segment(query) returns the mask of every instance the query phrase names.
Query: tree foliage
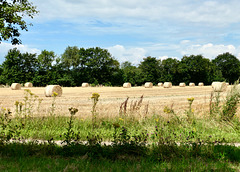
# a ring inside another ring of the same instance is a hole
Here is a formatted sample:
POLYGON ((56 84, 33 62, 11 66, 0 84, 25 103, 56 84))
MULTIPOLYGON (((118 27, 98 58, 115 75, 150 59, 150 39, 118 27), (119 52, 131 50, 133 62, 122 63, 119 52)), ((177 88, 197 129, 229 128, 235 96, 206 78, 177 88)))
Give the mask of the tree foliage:
POLYGON ((19 44, 22 42, 19 38, 20 34, 19 29, 23 30, 28 31, 28 25, 26 21, 25 22, 24 17, 28 17, 33 18, 38 12, 35 6, 27 0, 0 0, 0 42, 11 39, 11 43, 14 44, 19 44))
POLYGON ((118 61, 105 49, 99 47, 91 48, 80 48, 73 46, 75 47, 67 47, 61 57, 59 57, 52 51, 43 50, 39 55, 28 53, 22 53, 15 48, 10 50, 5 57, 5 61, 0 66, 0 84, 10 84, 16 82, 20 83, 31 82, 36 86, 45 86, 51 84, 58 84, 64 86, 80 86, 84 81, 95 85, 116 86, 120 86, 125 82, 129 82, 133 85, 141 85, 147 82, 152 82, 156 84, 159 82, 171 82, 175 85, 177 85, 181 82, 185 82, 187 84, 190 82, 198 83, 203 81, 205 85, 209 85, 214 81, 228 81, 232 83, 238 79, 240 74, 240 62, 236 57, 228 53, 221 54, 211 61, 201 55, 195 55, 185 56, 180 60, 169 58, 162 61, 150 56, 146 58, 137 66, 133 65, 127 61, 121 64, 121 68, 118 61))

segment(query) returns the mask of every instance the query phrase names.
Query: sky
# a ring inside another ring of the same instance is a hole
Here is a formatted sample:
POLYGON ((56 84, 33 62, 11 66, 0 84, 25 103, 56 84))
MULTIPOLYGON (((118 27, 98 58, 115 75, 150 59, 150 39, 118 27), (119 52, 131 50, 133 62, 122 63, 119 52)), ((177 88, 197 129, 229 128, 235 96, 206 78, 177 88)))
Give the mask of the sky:
MULTIPOLYGON (((87 48, 100 47, 108 50, 112 55, 116 59, 120 62, 128 61, 135 65, 139 64, 145 57, 150 56, 155 57, 158 59, 175 58, 179 60, 185 55, 195 55, 202 54, 205 58, 214 59, 217 55, 228 52, 240 59, 240 1, 238 0, 138 0, 40 0, 29 0, 36 6, 40 13, 32 19, 26 18, 27 22, 31 22, 34 26, 29 26, 29 31, 22 31, 20 37, 22 44, 16 47, 22 52, 39 53, 43 50, 53 51, 60 57, 68 46, 74 46, 87 48)), ((2 42, 0 45, 0 63, 4 61, 4 57, 7 53, 9 49, 13 48, 10 42, 2 42)))

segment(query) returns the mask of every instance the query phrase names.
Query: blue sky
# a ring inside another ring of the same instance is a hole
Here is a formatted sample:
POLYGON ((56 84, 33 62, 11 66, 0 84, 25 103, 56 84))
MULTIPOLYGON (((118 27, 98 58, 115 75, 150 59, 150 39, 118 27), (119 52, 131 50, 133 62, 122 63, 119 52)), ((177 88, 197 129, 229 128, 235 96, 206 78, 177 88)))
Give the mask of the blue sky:
MULTIPOLYGON (((130 0, 50 0, 42 0, 35 1, 31 0, 40 12, 33 20, 26 19, 34 25, 26 32, 22 32, 21 38, 23 44, 17 47, 23 52, 39 53, 43 50, 53 51, 59 56, 62 54, 67 46, 75 46, 87 48, 92 47, 99 47, 107 49, 119 62, 129 61, 137 65, 145 57, 152 56, 158 59, 174 58, 181 59, 184 55, 201 54, 205 57, 211 59, 215 58, 219 53, 230 52, 240 59, 240 45, 239 41, 240 35, 240 14, 239 10, 240 4, 240 0, 168 0, 130 0)), ((4 60, 4 56, 7 52, 12 47, 9 42, 2 42, 0 45, 0 63, 4 60)))

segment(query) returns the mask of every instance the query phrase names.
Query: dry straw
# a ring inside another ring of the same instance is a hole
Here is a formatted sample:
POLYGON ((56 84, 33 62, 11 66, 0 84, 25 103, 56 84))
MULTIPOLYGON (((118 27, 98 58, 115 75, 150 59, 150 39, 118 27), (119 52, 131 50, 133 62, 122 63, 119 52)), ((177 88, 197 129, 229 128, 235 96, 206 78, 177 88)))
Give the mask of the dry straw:
POLYGON ((171 88, 172 87, 172 83, 170 82, 164 82, 163 87, 166 88, 171 88))
POLYGON ((131 83, 128 82, 123 84, 123 88, 131 88, 131 83))
POLYGON ((157 86, 162 87, 163 85, 163 83, 161 82, 157 84, 159 85, 157 86))
POLYGON ((45 92, 44 92, 46 97, 59 96, 59 98, 62 94, 62 90, 61 86, 57 85, 49 85, 45 88, 45 92), (53 94, 56 93, 55 95, 53 94))
POLYGON ((12 83, 11 88, 13 90, 20 90, 21 88, 21 84, 17 83, 12 83))
POLYGON ((82 83, 82 87, 89 87, 89 84, 87 83, 82 83))
POLYGON ((191 87, 194 87, 195 85, 195 83, 191 83, 193 82, 189 83, 190 88, 191 87))
POLYGON ((24 87, 33 87, 33 84, 29 82, 28 82, 24 84, 24 87))
POLYGON ((152 88, 153 87, 153 83, 149 82, 146 82, 145 84, 145 88, 152 88))
POLYGON ((181 83, 180 82, 179 87, 185 87, 187 85, 185 83, 181 83))
POLYGON ((212 82, 212 87, 215 92, 221 92, 226 91, 227 87, 227 86, 226 82, 212 82))
POLYGON ((200 86, 204 86, 204 84, 205 83, 201 82, 197 85, 200 86))

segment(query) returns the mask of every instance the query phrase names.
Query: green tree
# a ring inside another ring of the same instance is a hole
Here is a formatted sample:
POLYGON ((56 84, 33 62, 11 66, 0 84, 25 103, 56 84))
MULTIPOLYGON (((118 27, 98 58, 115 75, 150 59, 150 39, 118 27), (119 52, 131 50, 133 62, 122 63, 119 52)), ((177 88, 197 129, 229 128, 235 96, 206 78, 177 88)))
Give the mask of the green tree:
POLYGON ((79 66, 80 62, 80 54, 79 50, 80 51, 78 47, 76 46, 70 47, 72 46, 68 46, 65 50, 61 57, 62 59, 63 66, 65 66, 69 71, 71 67, 72 68, 76 69, 79 66))
POLYGON ((89 80, 87 82, 93 83, 106 84, 111 85, 112 77, 114 73, 115 72, 119 70, 119 62, 113 58, 111 54, 105 49, 104 49, 97 47, 95 48, 89 48, 84 51, 82 48, 80 51, 79 57, 81 58, 80 62, 81 68, 80 68, 83 72, 84 74, 88 76, 87 80, 89 80))
POLYGON ((157 83, 160 77, 160 60, 157 60, 156 57, 147 56, 149 57, 145 58, 144 58, 142 62, 140 63, 139 68, 141 71, 143 80, 141 81, 146 82, 153 82, 155 84, 157 83))
POLYGON ((35 73, 33 81, 33 84, 37 86, 44 86, 50 84, 57 84, 56 81, 57 78, 61 76, 60 75, 58 72, 56 73, 53 63, 55 62, 56 56, 54 52, 52 51, 43 50, 38 56, 37 59, 37 70, 35 73))
POLYGON ((224 53, 219 55, 213 60, 212 61, 213 64, 217 66, 215 67, 220 70, 222 74, 222 75, 225 79, 227 81, 231 83, 233 83, 237 80, 239 79, 240 73, 240 61, 233 55, 228 52, 224 53))
POLYGON ((140 75, 140 69, 139 69, 135 66, 132 65, 131 62, 127 61, 125 63, 124 61, 121 65, 121 68, 123 72, 123 82, 126 83, 124 82, 129 82, 133 85, 139 84, 139 82, 141 83, 142 81, 139 81, 140 75))
POLYGON ((174 84, 178 84, 179 82, 178 72, 177 67, 178 69, 179 61, 177 59, 169 58, 168 59, 162 60, 161 67, 161 82, 172 82, 174 84))
POLYGON ((2 65, 2 72, 0 77, 0 81, 2 84, 6 84, 6 83, 10 84, 16 82, 21 83, 30 82, 33 80, 33 76, 36 71, 37 65, 36 54, 25 53, 21 54, 20 51, 15 48, 10 50, 9 50, 8 54, 5 56, 5 60, 2 65))
POLYGON ((209 59, 205 58, 201 55, 191 55, 189 56, 184 56, 181 61, 178 68, 179 76, 179 77, 183 79, 184 80, 180 82, 186 82, 187 84, 190 82, 198 83, 201 82, 205 82, 203 83, 208 84, 211 82, 210 79, 211 63, 209 59))
MULTIPOLYGON (((0 42, 11 39, 11 43, 14 44, 19 44, 22 42, 19 38, 20 34, 19 29, 23 30, 28 31, 28 25, 26 21, 24 19, 25 16, 32 18, 38 13, 35 6, 27 0, 1 0, 0 3, 0 42)), ((28 24, 31 25, 33 24, 28 24)))

